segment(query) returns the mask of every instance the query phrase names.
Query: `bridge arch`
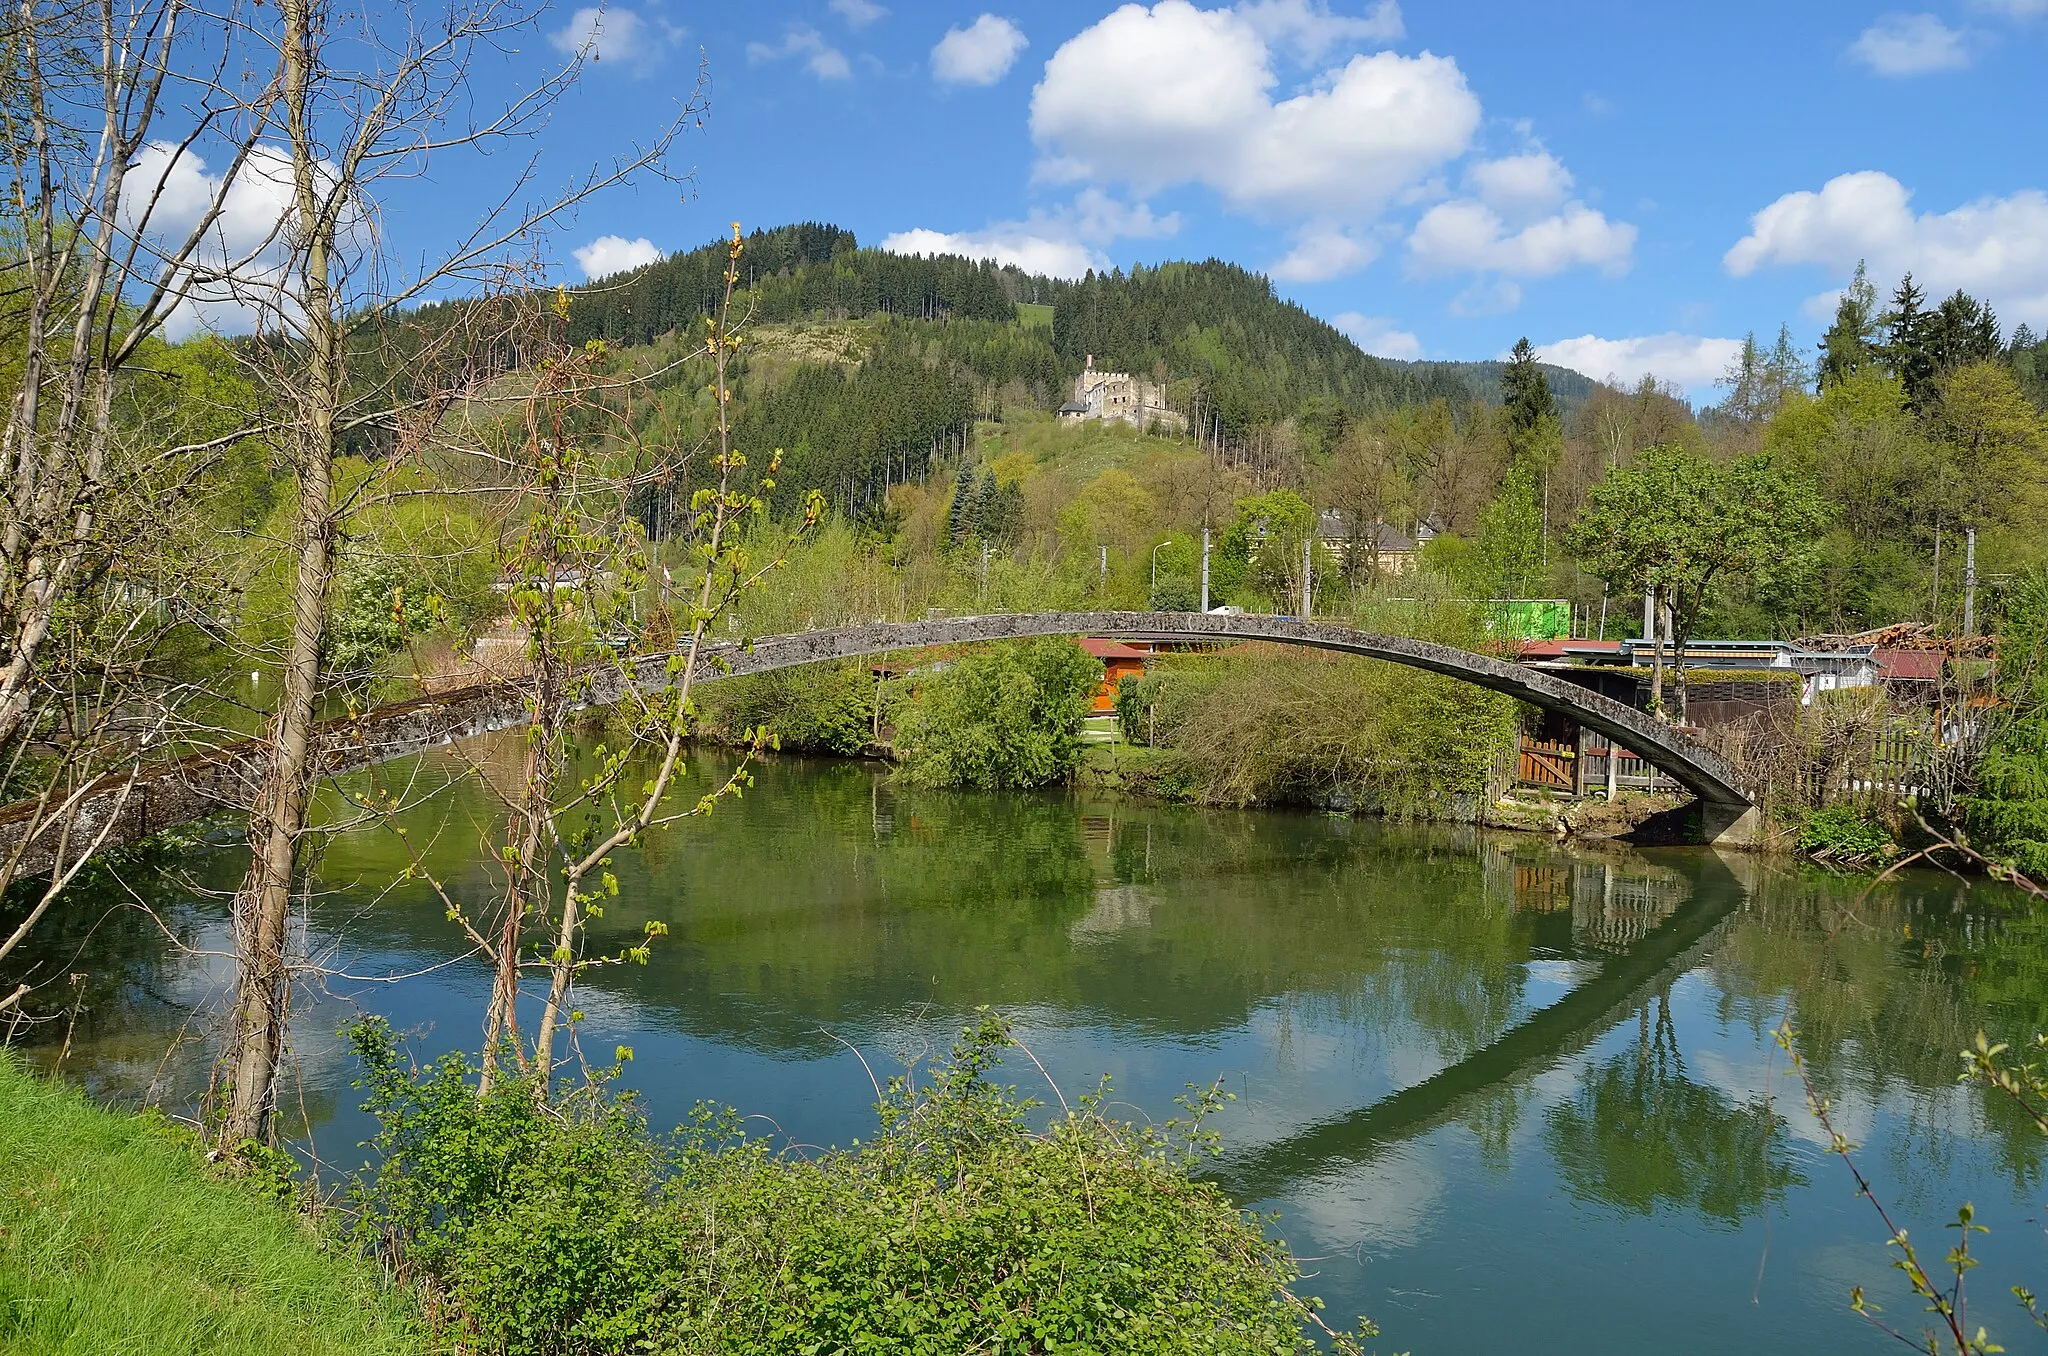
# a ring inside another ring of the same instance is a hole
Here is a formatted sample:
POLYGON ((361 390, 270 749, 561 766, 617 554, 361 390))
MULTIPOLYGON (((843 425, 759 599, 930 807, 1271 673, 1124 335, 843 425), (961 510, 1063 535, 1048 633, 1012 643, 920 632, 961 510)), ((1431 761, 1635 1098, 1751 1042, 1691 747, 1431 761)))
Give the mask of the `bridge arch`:
MULTIPOLYGON (((749 645, 709 651, 700 662, 699 681, 935 645, 1065 635, 1099 635, 1127 639, 1265 641, 1368 657, 1456 678, 1566 716, 1628 748, 1679 783, 1699 801, 1709 841, 1746 842, 1757 827, 1752 798, 1732 766, 1718 754, 1652 716, 1542 670, 1412 638, 1365 632, 1335 624, 1284 617, 1225 614, 1103 611, 1019 613, 866 624, 759 638, 749 645)), ((666 656, 641 661, 635 683, 650 688, 666 683, 666 656)))
MULTIPOLYGON (((1254 640, 1301 646, 1383 660, 1459 679, 1568 717, 1633 751, 1696 796, 1705 841, 1733 845, 1755 843, 1761 817, 1733 767, 1711 750, 1646 714, 1538 669, 1429 642, 1356 630, 1336 624, 1270 616, 1109 611, 1024 613, 865 624, 760 638, 746 644, 709 647, 699 654, 695 681, 706 682, 820 662, 939 645, 1065 635, 1101 635, 1131 639, 1254 640)), ((266 745, 253 739, 125 776, 114 774, 80 803, 75 827, 112 845, 131 842, 221 808, 245 808, 262 775, 266 745)), ((521 724, 527 719, 524 693, 517 683, 501 683, 392 704, 361 715, 325 721, 316 733, 323 775, 345 774, 440 745, 521 724)), ((0 852, 20 851, 23 871, 49 871, 58 837, 31 801, 0 807, 0 852)), ((650 693, 670 685, 671 654, 636 658, 592 681, 591 704, 604 705, 624 697, 628 685, 650 693)))

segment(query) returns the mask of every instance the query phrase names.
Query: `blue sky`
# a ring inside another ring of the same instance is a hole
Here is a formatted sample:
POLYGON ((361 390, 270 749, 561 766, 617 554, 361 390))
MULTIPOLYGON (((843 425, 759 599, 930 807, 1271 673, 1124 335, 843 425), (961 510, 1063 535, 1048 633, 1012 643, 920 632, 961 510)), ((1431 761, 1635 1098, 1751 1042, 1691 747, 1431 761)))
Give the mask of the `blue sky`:
MULTIPOLYGON (((678 145, 678 164, 697 169, 692 197, 664 184, 613 192, 586 207, 554 242, 569 279, 704 242, 730 222, 834 221, 875 245, 966 250, 1053 271, 1215 255, 1274 273, 1282 292, 1390 357, 1495 357, 1525 333, 1553 358, 1599 377, 1653 372, 1703 396, 1745 330, 1768 337, 1782 320, 1809 346, 1859 257, 1884 291, 1909 267, 1938 295, 1960 286, 1992 300, 2004 321, 2048 328, 2048 165, 2041 148, 2038 72, 2048 49, 2048 0, 1942 0, 1925 12, 1846 3, 1446 5, 1388 0, 1164 0, 1152 5, 1046 0, 1005 7, 906 0, 818 0, 733 6, 636 0, 549 16, 544 61, 589 40, 599 60, 545 139, 546 161, 562 173, 662 120, 704 59, 713 82, 710 116, 678 145)), ((431 229, 465 197, 435 183, 406 212, 407 231, 431 229)))

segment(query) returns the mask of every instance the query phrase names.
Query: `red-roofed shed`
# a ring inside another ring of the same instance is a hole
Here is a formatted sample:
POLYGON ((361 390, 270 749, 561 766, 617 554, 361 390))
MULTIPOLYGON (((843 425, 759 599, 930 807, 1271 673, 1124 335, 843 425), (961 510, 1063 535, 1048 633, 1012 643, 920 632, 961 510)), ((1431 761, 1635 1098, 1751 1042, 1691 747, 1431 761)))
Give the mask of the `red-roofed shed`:
POLYGON ((1104 680, 1093 701, 1093 711, 1104 714, 1114 710, 1118 686, 1125 676, 1142 676, 1146 663, 1151 656, 1148 652, 1112 639, 1085 636, 1078 641, 1080 647, 1104 664, 1104 680))
POLYGON ((1941 677, 1944 655, 1938 650, 1921 650, 1888 648, 1874 650, 1874 656, 1879 666, 1879 680, 1885 682, 1939 683, 1941 677))

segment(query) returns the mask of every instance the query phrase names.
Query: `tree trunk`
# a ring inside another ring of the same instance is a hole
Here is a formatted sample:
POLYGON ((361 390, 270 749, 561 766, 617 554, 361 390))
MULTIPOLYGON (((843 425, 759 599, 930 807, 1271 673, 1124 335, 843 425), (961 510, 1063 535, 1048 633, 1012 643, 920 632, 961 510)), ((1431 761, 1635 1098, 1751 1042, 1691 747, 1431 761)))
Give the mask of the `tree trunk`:
POLYGON ((1650 702, 1651 713, 1661 718, 1663 714, 1663 704, 1662 695, 1664 670, 1662 650, 1668 632, 1663 632, 1663 609, 1661 604, 1662 592, 1660 588, 1653 588, 1651 592, 1652 601, 1650 610, 1652 635, 1652 680, 1650 702))
POLYGON ((314 0, 284 0, 283 102, 294 170, 293 234, 303 260, 305 348, 293 437, 299 484, 292 636, 277 710, 272 720, 267 765, 250 818, 251 864, 236 900, 237 996, 226 1059, 230 1079, 217 1137, 223 1146, 268 1139, 289 1004, 289 923, 297 873, 296 846, 304 830, 315 767, 310 740, 321 686, 321 647, 333 570, 332 472, 343 372, 341 321, 335 316, 329 272, 335 223, 324 209, 317 177, 323 160, 309 119, 309 90, 314 60, 314 0))

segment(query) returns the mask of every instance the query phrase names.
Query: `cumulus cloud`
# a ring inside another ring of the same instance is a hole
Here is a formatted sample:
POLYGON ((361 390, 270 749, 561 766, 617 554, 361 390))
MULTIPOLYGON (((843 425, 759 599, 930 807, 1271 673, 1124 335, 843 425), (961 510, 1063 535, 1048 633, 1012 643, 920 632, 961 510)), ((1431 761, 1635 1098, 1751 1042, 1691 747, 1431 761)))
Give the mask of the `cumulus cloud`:
POLYGON ((1400 39, 1406 31, 1397 0, 1381 0, 1364 16, 1348 16, 1331 13, 1326 0, 1253 0, 1237 7, 1242 18, 1269 45, 1286 47, 1296 58, 1306 63, 1319 59, 1332 48, 1341 44, 1387 43, 1400 39))
POLYGON ((572 254, 588 279, 592 280, 637 269, 660 260, 664 255, 648 238, 640 237, 629 240, 616 235, 607 234, 573 250, 572 254))
POLYGON ((1171 212, 1163 216, 1154 213, 1147 202, 1125 203, 1098 189, 1082 190, 1070 207, 1059 209, 1048 218, 1042 215, 1034 220, 1050 220, 1065 223, 1074 235, 1083 240, 1105 243, 1115 238, 1160 238, 1175 235, 1180 227, 1179 213, 1171 212))
POLYGON ((1461 199, 1437 205, 1424 214, 1409 237, 1409 259, 1412 272, 1424 276, 1456 271, 1482 271, 1522 277, 1547 277, 1574 267, 1596 267, 1613 276, 1627 270, 1638 230, 1631 224, 1609 221, 1602 212, 1571 202, 1562 212, 1530 222, 1516 231, 1494 208, 1479 200, 1461 199))
POLYGON ((1321 74, 1293 97, 1274 99, 1279 80, 1262 24, 1277 33, 1275 14, 1315 12, 1306 5, 1201 10, 1184 0, 1162 0, 1151 7, 1128 3, 1065 43, 1052 57, 1032 98, 1031 131, 1042 152, 1042 179, 1125 183, 1143 194, 1180 184, 1205 183, 1234 206, 1260 214, 1291 213, 1321 217, 1371 213, 1466 151, 1480 120, 1480 106, 1454 60, 1425 53, 1412 57, 1386 52, 1358 56, 1321 74))
POLYGON ((1077 239, 1051 237, 1022 229, 998 227, 978 232, 943 232, 921 228, 891 234, 881 241, 881 250, 906 255, 959 255, 975 259, 990 259, 1002 265, 1013 265, 1031 273, 1071 279, 1080 277, 1090 269, 1107 268, 1107 261, 1093 249, 1077 239))
POLYGON ((1468 317, 1497 315, 1513 311, 1521 304, 1523 290, 1517 283, 1503 279, 1476 281, 1453 299, 1448 308, 1453 315, 1468 317))
POLYGON ((1593 379, 1631 386, 1647 375, 1692 391, 1712 386, 1741 354, 1742 340, 1666 333, 1610 340, 1589 334, 1541 345, 1536 350, 1539 360, 1577 371, 1593 379))
POLYGON ((1409 361, 1420 359, 1423 355, 1422 343, 1415 334, 1399 329, 1395 320, 1389 317, 1367 316, 1355 311, 1342 313, 1334 317, 1331 323, 1355 342, 1363 351, 1385 358, 1409 361))
POLYGON ((1379 253, 1378 243, 1349 232, 1324 225, 1313 225, 1297 233, 1293 249, 1269 269, 1272 278, 1287 282, 1321 282, 1356 271, 1370 263, 1379 253))
POLYGON ((575 9, 565 27, 549 35, 549 42, 558 50, 571 55, 582 55, 595 62, 614 62, 641 76, 659 66, 676 32, 650 22, 632 9, 603 6, 589 6, 575 9))
POLYGON ((1567 200, 1574 181, 1562 163, 1546 151, 1536 151, 1478 163, 1467 170, 1467 178, 1478 200, 1505 217, 1518 220, 1553 209, 1567 200))
MULTIPOLYGON (((251 331, 264 316, 298 314, 285 267, 288 253, 280 227, 294 200, 292 165, 287 149, 263 145, 255 146, 232 183, 209 171, 204 157, 165 142, 151 142, 139 153, 126 175, 120 207, 122 228, 146 240, 177 248, 217 202, 218 212, 178 283, 185 295, 166 318, 166 334, 176 340, 204 330, 227 334, 251 331)), ((354 211, 341 225, 344 245, 358 249, 367 243, 366 222, 354 211)), ((317 169, 320 191, 331 189, 340 169, 324 160, 317 169)))
POLYGON ((1110 265, 1101 248, 1118 238, 1163 238, 1177 233, 1181 222, 1177 213, 1155 214, 1146 202, 1127 203, 1095 188, 1083 190, 1072 202, 1048 212, 1035 210, 1025 221, 996 222, 979 231, 945 232, 923 228, 899 232, 884 239, 881 248, 901 254, 955 254, 1013 264, 1030 272, 1065 278, 1078 278, 1091 268, 1103 271, 1110 265))
POLYGON ((1747 276, 1766 266, 1821 265, 1846 275, 1859 259, 1867 261, 1874 276, 1881 280, 1911 271, 1922 285, 1937 295, 1959 288, 1988 299, 2009 321, 2048 322, 2048 194, 2030 188, 2004 197, 1986 197, 1943 213, 1914 213, 1909 190, 1887 173, 1861 170, 1832 178, 1819 190, 1787 193, 1752 216, 1750 233, 1728 250, 1723 261, 1731 275, 1747 276))
POLYGON ((950 28, 932 49, 930 60, 934 78, 943 84, 993 85, 1008 73, 1017 57, 1028 44, 1024 33, 1010 20, 985 12, 965 28, 950 28))
POLYGON ((1861 33, 1848 50, 1851 57, 1881 76, 1908 76, 1961 69, 1970 65, 1970 54, 1962 32, 1948 27, 1932 13, 1887 14, 1861 33))
POLYGON ((749 43, 746 50, 750 63, 759 63, 793 58, 799 59, 808 71, 821 80, 841 80, 851 78, 851 65, 843 53, 829 44, 816 28, 803 24, 790 24, 785 30, 782 42, 773 45, 756 41, 749 43))
POLYGON ((830 0, 829 8, 854 28, 864 27, 886 16, 889 10, 871 0, 830 0))

